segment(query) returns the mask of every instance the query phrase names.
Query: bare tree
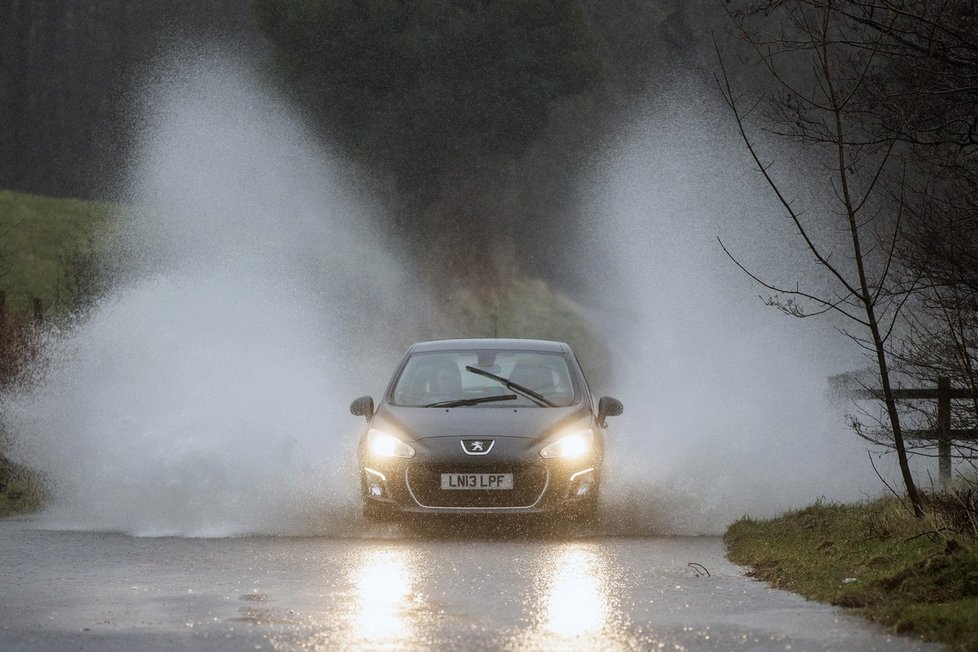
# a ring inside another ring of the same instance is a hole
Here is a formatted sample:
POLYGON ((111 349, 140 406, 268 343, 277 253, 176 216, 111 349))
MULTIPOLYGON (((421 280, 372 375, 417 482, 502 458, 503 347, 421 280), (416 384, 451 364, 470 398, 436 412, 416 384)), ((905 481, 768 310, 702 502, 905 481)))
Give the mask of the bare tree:
MULTIPOLYGON (((974 395, 978 392, 978 200, 978 46, 978 4, 972 0, 837 0, 815 3, 853 26, 851 47, 866 51, 875 49, 877 62, 866 79, 863 92, 855 95, 851 115, 861 115, 884 137, 899 141, 908 173, 890 185, 891 200, 905 216, 896 261, 905 280, 900 291, 908 293, 913 309, 905 312, 904 336, 894 358, 897 370, 921 384, 932 386, 941 376, 974 395)), ((965 403, 955 403, 951 413, 955 428, 973 428, 978 419, 978 399, 965 403)), ((910 407, 932 425, 937 419, 932 402, 910 407)), ((975 455, 974 446, 958 445, 961 458, 975 455)))
POLYGON ((833 8, 832 2, 784 0, 765 4, 770 15, 760 16, 750 9, 730 12, 738 31, 766 75, 765 91, 752 99, 735 92, 720 47, 718 84, 750 155, 796 229, 805 247, 829 278, 829 288, 773 283, 748 270, 724 245, 724 251, 744 271, 774 294, 767 303, 799 318, 831 312, 841 315, 851 325, 842 331, 870 353, 879 382, 906 494, 917 517, 923 515, 921 498, 912 476, 891 377, 893 331, 911 293, 899 282, 894 265, 904 217, 900 202, 894 202, 885 181, 903 165, 902 137, 914 112, 915 95, 907 98, 902 115, 895 106, 891 121, 884 130, 877 120, 861 111, 862 99, 881 67, 885 41, 881 32, 867 39, 866 28, 833 8), (787 180, 777 176, 773 161, 763 154, 750 121, 759 116, 766 131, 804 146, 812 154, 809 158, 830 189, 805 209, 791 196, 787 180), (840 241, 819 235, 819 227, 835 223, 846 236, 840 241))
MULTIPOLYGON (((913 173, 900 199, 908 219, 899 254, 900 261, 909 276, 920 279, 914 294, 915 309, 908 314, 908 333, 899 361, 900 369, 909 376, 932 384, 937 377, 947 377, 957 386, 978 394, 978 110, 978 4, 971 0, 943 0, 939 2, 878 0, 856 4, 836 3, 870 32, 883 35, 887 44, 887 64, 865 109, 879 113, 882 126, 889 127, 893 110, 913 95, 917 108, 900 137, 908 145, 913 173), (879 20, 889 16, 890 31, 879 20)), ((978 400, 954 404, 951 417, 955 428, 973 428, 978 418, 978 400)), ((975 446, 962 443, 958 445, 959 457, 975 457, 975 446)), ((926 419, 932 423, 937 419, 932 410, 926 419)))

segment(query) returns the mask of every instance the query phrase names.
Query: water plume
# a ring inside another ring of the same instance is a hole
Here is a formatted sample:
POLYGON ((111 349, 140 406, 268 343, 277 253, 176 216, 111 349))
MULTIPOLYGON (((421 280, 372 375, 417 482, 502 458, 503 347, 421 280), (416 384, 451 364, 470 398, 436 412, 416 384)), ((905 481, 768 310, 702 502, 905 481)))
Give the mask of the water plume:
POLYGON ((315 145, 297 116, 247 68, 220 53, 193 52, 156 70, 143 96, 138 149, 132 168, 126 219, 119 229, 112 290, 74 327, 49 334, 46 345, 47 364, 30 389, 5 397, 3 418, 17 458, 41 472, 51 496, 42 521, 50 526, 120 531, 142 535, 216 536, 255 533, 339 532, 351 528, 359 511, 354 453, 359 424, 346 410, 351 397, 379 388, 412 332, 405 306, 423 306, 423 298, 406 286, 404 268, 375 219, 369 195, 337 157, 315 145), (402 327, 390 336, 393 321, 402 327))
MULTIPOLYGON (((592 170, 593 198, 584 209, 579 239, 595 252, 589 304, 616 352, 617 386, 627 410, 612 429, 605 472, 605 526, 621 532, 718 533, 742 515, 767 516, 820 499, 852 500, 879 493, 881 486, 866 459, 866 445, 845 427, 841 410, 826 397, 827 377, 863 364, 857 349, 836 331, 832 320, 796 320, 764 306, 758 295, 765 292, 726 258, 717 240, 718 236, 756 272, 790 283, 808 280, 814 268, 791 226, 749 160, 713 89, 687 80, 660 93, 596 162, 592 170)), ((812 190, 790 150, 777 152, 777 172, 791 177, 798 193, 812 190)))
MULTIPOLYGON (((3 398, 3 421, 18 460, 41 472, 52 495, 41 522, 56 527, 114 530, 143 535, 327 534, 362 532, 354 451, 359 424, 346 410, 351 397, 381 389, 406 344, 440 328, 420 322, 436 312, 415 287, 356 173, 309 137, 299 118, 246 68, 219 56, 196 53, 161 68, 143 97, 142 125, 129 188, 131 215, 119 231, 112 289, 76 326, 48 335, 45 366, 31 387, 3 398)), ((719 234, 749 265, 764 264, 780 275, 806 256, 754 171, 710 91, 692 84, 662 93, 594 163, 573 252, 575 266, 589 271, 590 289, 581 299, 614 352, 615 394, 625 402, 626 414, 611 421, 600 528, 611 533, 717 533, 742 514, 763 516, 819 498, 850 499, 880 491, 863 449, 825 396, 826 377, 861 363, 827 323, 796 322, 760 305, 757 287, 724 256, 715 239, 719 234)))

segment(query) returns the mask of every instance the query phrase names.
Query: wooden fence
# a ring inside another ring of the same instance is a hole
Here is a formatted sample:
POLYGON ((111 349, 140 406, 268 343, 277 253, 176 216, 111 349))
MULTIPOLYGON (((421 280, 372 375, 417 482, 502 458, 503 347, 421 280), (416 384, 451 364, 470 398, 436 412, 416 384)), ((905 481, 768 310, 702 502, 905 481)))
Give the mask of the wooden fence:
MULTIPOLYGON (((970 390, 951 388, 950 378, 940 377, 937 388, 906 389, 902 388, 892 390, 894 400, 937 400, 937 421, 935 429, 923 430, 904 430, 905 438, 936 442, 938 450, 940 480, 945 483, 951 479, 951 452, 954 441, 978 441, 978 429, 951 429, 951 400, 976 400, 978 396, 970 390)), ((884 400, 882 389, 869 389, 856 392, 856 398, 884 400)))

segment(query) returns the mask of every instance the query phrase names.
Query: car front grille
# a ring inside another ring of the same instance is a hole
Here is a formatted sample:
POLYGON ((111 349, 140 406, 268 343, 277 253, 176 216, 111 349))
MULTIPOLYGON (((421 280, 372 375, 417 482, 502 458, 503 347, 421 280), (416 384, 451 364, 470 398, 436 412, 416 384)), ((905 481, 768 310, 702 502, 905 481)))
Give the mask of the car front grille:
POLYGON ((546 467, 539 465, 497 467, 480 465, 474 466, 453 464, 449 465, 410 465, 406 473, 408 487, 418 503, 424 507, 447 508, 480 508, 487 509, 531 507, 537 503, 546 488, 548 480, 546 467), (441 473, 513 473, 513 490, 441 490, 441 473))

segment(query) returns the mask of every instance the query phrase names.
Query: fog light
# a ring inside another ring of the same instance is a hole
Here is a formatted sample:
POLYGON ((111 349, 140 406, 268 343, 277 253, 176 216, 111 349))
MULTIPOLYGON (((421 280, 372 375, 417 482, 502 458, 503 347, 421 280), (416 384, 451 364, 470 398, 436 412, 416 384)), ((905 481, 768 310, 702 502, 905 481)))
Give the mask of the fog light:
POLYGON ((582 497, 588 494, 591 490, 594 483, 593 467, 573 474, 570 478, 569 487, 569 495, 576 497, 582 497))
POLYGON ((378 471, 366 467, 363 469, 365 476, 365 481, 368 495, 374 498, 381 498, 386 496, 386 477, 378 471))

